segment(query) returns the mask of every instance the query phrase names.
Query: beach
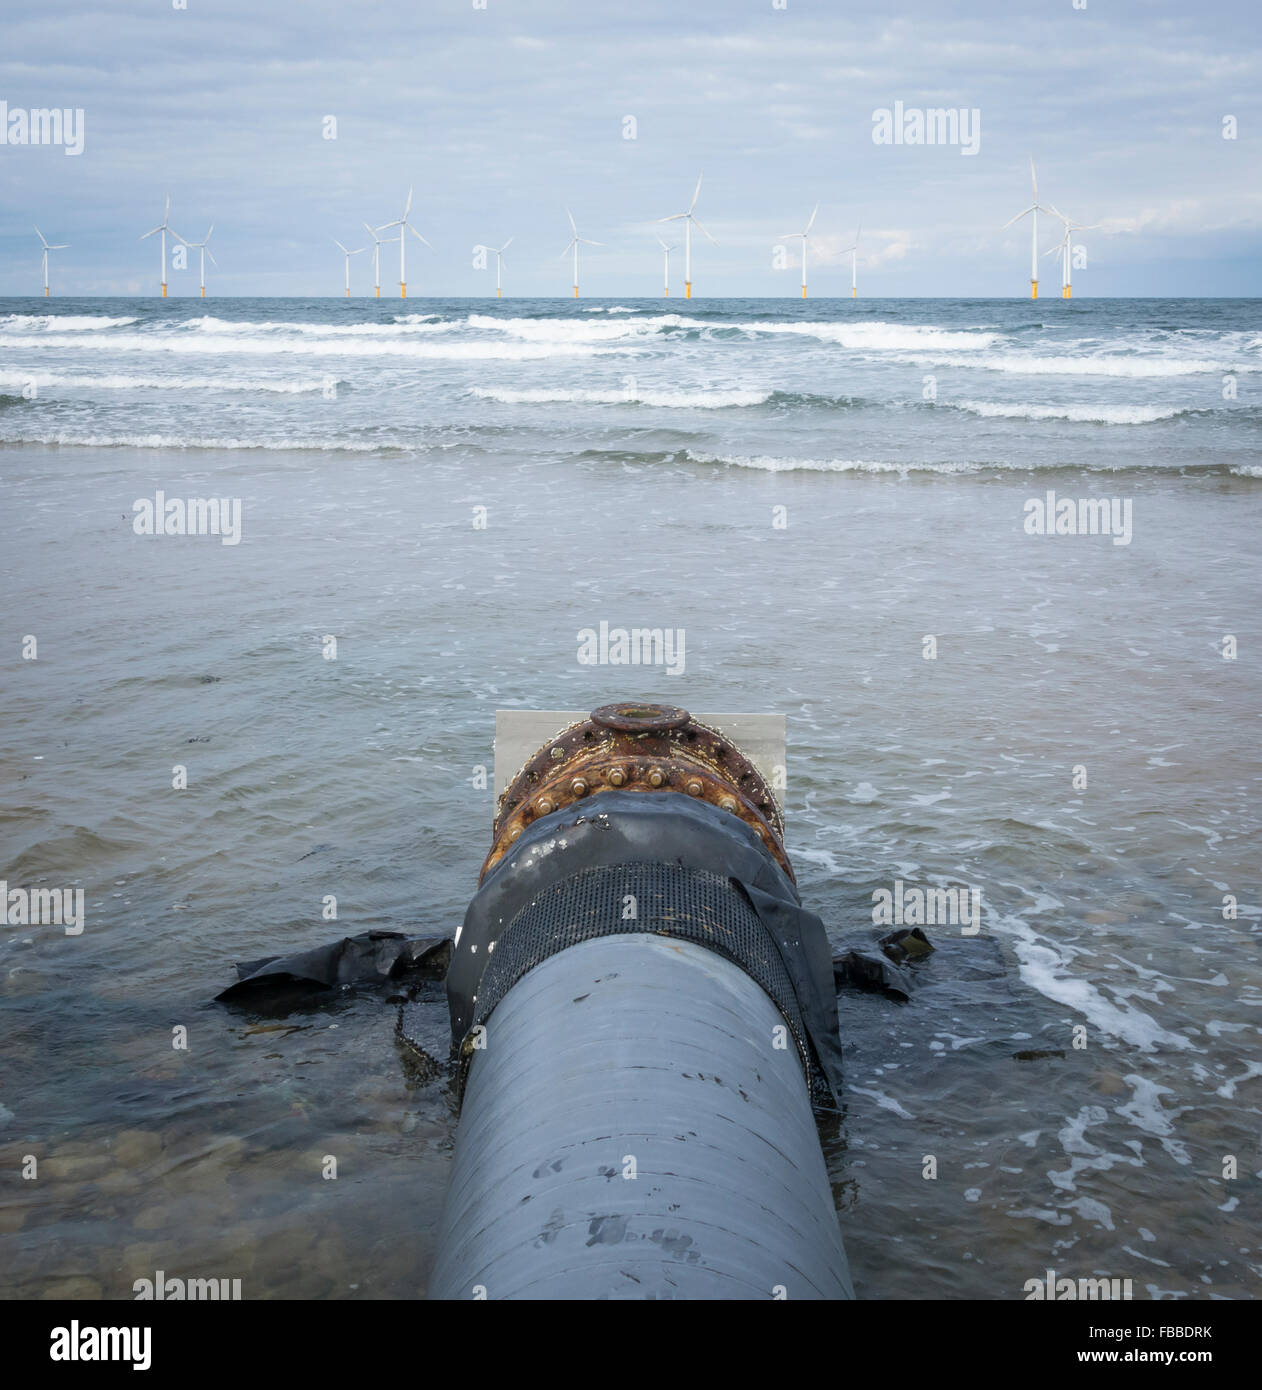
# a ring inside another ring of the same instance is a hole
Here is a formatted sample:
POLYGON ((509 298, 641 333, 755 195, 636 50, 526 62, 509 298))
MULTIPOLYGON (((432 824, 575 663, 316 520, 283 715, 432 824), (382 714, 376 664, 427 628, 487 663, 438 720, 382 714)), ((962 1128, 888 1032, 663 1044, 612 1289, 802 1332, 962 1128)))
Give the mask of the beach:
MULTIPOLYGON (((786 843, 803 896, 838 948, 873 938, 873 893, 899 883, 980 888, 981 932, 925 928, 938 949, 908 1002, 844 990, 838 1000, 848 1076, 844 1111, 820 1122, 857 1291, 864 1298, 1015 1298, 1047 1268, 1128 1275, 1138 1297, 1256 1298, 1262 1285, 1256 1137, 1260 1107, 1258 604, 1262 342, 1255 301, 779 300, 103 300, 0 301, 0 478, 6 510, 0 876, 11 886, 83 889, 83 930, 8 924, 0 935, 0 1000, 7 1037, 0 1140, 10 1175, 34 1153, 47 1180, 0 1189, 3 1294, 126 1297, 157 1270, 241 1278, 245 1297, 412 1297, 424 1292, 457 1118, 446 1075, 399 1047, 389 991, 358 991, 272 1017, 214 1004, 236 961, 289 952, 373 928, 437 937, 456 930, 489 844, 495 709, 588 709, 620 698, 787 716, 786 843), (686 631, 683 669, 583 664, 577 634, 602 624, 686 631)), ((447 1005, 430 999, 439 1053, 447 1005)))

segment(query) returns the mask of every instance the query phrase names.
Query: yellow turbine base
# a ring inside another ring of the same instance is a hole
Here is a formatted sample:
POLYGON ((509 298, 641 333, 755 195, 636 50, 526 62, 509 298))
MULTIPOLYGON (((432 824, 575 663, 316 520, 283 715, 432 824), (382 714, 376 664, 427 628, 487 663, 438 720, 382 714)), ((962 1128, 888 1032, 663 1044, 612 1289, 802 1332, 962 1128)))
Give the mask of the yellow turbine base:
POLYGON ((807 298, 807 288, 804 283, 801 288, 801 296, 804 300, 807 298))
POLYGON ((1031 299, 1038 299, 1038 283, 1036 279, 1031 282, 1032 286, 1031 299))
POLYGON ((502 292, 500 288, 497 288, 497 298, 502 298, 502 292))
POLYGON ((349 298, 350 296, 350 292, 349 287, 347 287, 346 292, 346 297, 349 298))
POLYGON ((685 299, 691 299, 691 281, 685 281, 685 299))
POLYGON ((203 285, 200 290, 200 297, 205 298, 206 291, 203 285))
POLYGON ((167 297, 167 286, 165 282, 161 286, 161 297, 167 297))
POLYGON ((45 286, 45 298, 50 297, 49 286, 45 286))
POLYGON ((669 298, 669 288, 668 286, 664 288, 664 298, 669 298))
POLYGON ((401 298, 406 298, 406 284, 401 282, 401 298))
POLYGON ((852 287, 852 298, 857 298, 857 288, 852 287))
POLYGON ((573 298, 577 299, 579 296, 579 290, 577 285, 573 285, 573 298))
POLYGON ((375 297, 380 298, 380 287, 376 285, 375 290, 375 297))
POLYGON ((1067 299, 1071 298, 1071 286, 1067 285, 1063 289, 1063 298, 1067 299))

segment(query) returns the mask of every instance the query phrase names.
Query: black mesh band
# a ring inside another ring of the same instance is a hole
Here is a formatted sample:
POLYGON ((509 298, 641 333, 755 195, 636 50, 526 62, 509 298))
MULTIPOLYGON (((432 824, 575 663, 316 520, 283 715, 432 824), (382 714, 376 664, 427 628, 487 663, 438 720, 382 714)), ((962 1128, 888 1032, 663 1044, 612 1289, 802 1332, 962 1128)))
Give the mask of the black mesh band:
MULTIPOLYGON (((634 862, 588 868, 547 886, 514 917, 495 942, 478 984, 471 1029, 485 1023, 499 1002, 528 971, 552 955, 581 942, 610 934, 649 933, 682 938, 706 947, 736 963, 762 988, 782 1013, 795 1042, 813 1093, 821 1082, 796 995, 780 953, 748 899, 731 877, 669 863, 634 862), (634 901, 634 916, 627 911, 628 901, 634 901)), ((461 1085, 471 1050, 462 1047, 461 1085)))

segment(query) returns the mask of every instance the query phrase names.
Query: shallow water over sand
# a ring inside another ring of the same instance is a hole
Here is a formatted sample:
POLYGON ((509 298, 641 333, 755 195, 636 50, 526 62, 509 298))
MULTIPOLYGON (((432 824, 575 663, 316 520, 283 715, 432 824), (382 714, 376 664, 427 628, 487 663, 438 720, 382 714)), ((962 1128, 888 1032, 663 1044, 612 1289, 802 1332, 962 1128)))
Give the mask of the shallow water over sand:
MULTIPOLYGON (((93 401, 111 391, 146 430, 265 442, 361 428, 366 395, 399 448, 246 448, 0 443, 8 528, 0 565, 7 620, 0 863, 8 885, 83 887, 85 931, 6 926, 0 936, 2 1043, 0 1237, 4 1293, 130 1296, 134 1280, 167 1274, 242 1278, 244 1296, 413 1296, 424 1291, 455 1126, 448 1085, 395 1044, 395 1004, 365 991, 275 1018, 211 1003, 235 962, 375 927, 439 935, 459 923, 488 843, 491 793, 474 788, 500 706, 585 709, 627 695, 705 709, 783 710, 789 723, 788 843, 804 898, 840 942, 871 937, 872 891, 902 881, 980 886, 984 929, 975 939, 944 928, 911 1003, 844 993, 848 1102, 824 1132, 859 1295, 1017 1298, 1043 1272, 1132 1278, 1136 1296, 1256 1297, 1262 1282, 1259 1235, 1258 678, 1256 424, 1215 414, 1138 425, 1002 418, 888 405, 845 412, 784 401, 769 407, 493 400, 445 407, 458 359, 408 359, 391 397, 362 358, 346 356, 346 417, 279 390, 233 404, 200 388, 98 388, 55 406, 80 429, 126 432, 93 401), (599 623, 685 628, 686 673, 579 665, 576 632, 599 623), (242 538, 135 535, 133 502, 165 493, 242 499, 242 538), (1024 506, 1046 493, 1131 500, 1133 537, 1027 535, 1024 506), (976 471, 780 469, 704 461, 742 459, 980 461, 976 471), (40 1157, 38 1181, 16 1178, 23 1154, 40 1157), (338 922, 320 920, 324 895, 337 895, 338 922), (23 635, 38 636, 38 660, 21 660, 23 635)), ((659 387, 752 390, 751 360, 774 390, 812 391, 789 371, 839 376, 856 396, 919 391, 921 367, 821 338, 792 361, 779 333, 760 357, 740 329, 731 358, 720 335, 652 343, 659 387)), ((606 359, 546 357, 460 376, 460 390, 595 390, 606 359)), ((921 333, 1013 332, 1014 305, 916 313, 921 333)), ((1106 409, 1160 408, 1155 378, 1094 378, 1073 400, 1106 409)), ((38 349, 7 346, 0 371, 34 371, 38 349)), ((437 1038, 446 1006, 431 992, 437 1038)))

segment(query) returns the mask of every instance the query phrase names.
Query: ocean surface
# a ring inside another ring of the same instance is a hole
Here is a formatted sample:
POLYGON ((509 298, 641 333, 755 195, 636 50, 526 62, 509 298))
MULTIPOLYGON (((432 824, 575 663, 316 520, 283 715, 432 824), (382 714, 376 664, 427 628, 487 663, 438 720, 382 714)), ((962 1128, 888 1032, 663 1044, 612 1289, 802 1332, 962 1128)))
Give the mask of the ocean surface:
MULTIPOLYGON (((129 1297, 141 1277, 240 1277, 245 1297, 413 1297, 425 1291, 457 1118, 443 1065, 422 1066, 395 1041, 397 1006, 383 991, 354 992, 275 1016, 213 1003, 238 961, 297 950, 370 928, 448 934, 459 924, 489 842, 494 710, 588 707, 631 696, 711 710, 781 711, 788 717, 787 843, 802 893, 838 946, 871 941, 873 893, 896 884, 980 888, 982 932, 939 926, 909 1002, 844 991, 845 1111, 820 1120, 857 1291, 864 1297, 1024 1298, 1026 1280, 1056 1275, 1132 1279, 1135 1298, 1256 1298, 1262 1288, 1262 972, 1260 968, 1262 305, 1257 301, 566 300, 0 300, 0 498, 4 502, 0 876, 12 887, 83 889, 85 930, 0 925, 0 1295, 129 1297), (685 630, 685 671, 580 665, 577 633, 600 624, 685 630), (136 533, 137 502, 163 498, 239 500, 240 537, 136 533), (1027 526, 1048 495, 1110 501, 1127 534, 1032 534, 1027 526)), ((432 991, 435 1052, 441 1054, 446 1004, 432 991)))

